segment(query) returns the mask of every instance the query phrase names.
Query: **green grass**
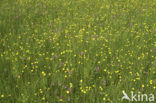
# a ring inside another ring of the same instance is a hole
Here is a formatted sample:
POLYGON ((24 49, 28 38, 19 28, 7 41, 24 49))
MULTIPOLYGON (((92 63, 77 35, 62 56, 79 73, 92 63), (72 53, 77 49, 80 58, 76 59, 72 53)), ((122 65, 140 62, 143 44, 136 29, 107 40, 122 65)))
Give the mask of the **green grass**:
MULTIPOLYGON (((130 92, 134 91, 137 95, 139 91, 142 94, 148 94, 152 93, 156 95, 156 0, 1 0, 0 3, 0 103, 129 103, 125 100, 121 101, 123 89, 130 97, 130 92)), ((141 103, 147 103, 145 100, 141 103)))

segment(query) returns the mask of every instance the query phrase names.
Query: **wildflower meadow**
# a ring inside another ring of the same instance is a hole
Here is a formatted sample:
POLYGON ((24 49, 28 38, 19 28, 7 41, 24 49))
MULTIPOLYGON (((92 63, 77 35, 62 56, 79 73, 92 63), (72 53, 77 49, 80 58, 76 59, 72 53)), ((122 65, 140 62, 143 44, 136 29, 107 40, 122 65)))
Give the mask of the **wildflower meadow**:
POLYGON ((156 0, 0 0, 0 103, 150 103, 156 103, 156 23, 156 0))

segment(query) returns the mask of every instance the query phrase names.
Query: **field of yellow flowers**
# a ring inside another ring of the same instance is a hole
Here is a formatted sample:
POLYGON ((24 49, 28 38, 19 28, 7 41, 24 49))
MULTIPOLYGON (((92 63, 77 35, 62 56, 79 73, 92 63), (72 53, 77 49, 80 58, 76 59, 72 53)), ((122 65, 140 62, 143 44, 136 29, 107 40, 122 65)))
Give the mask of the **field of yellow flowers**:
POLYGON ((123 95, 123 91, 130 95, 131 91, 139 95, 144 93, 148 94, 152 93, 156 96, 156 0, 0 0, 0 103, 128 103, 130 102, 147 103, 147 101, 140 100, 134 101, 122 100, 123 95))

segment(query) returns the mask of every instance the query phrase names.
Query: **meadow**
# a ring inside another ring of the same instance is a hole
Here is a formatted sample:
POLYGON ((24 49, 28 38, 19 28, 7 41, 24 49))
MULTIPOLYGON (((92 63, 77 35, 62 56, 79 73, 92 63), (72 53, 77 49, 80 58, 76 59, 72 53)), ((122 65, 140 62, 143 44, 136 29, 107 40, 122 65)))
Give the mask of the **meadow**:
MULTIPOLYGON (((156 96, 156 0, 0 0, 0 103, 138 103, 147 103, 147 101, 135 101, 122 100, 124 90, 130 97, 132 91, 137 94, 153 94, 156 96)), ((155 103, 156 101, 155 97, 153 102, 150 103, 155 103)))

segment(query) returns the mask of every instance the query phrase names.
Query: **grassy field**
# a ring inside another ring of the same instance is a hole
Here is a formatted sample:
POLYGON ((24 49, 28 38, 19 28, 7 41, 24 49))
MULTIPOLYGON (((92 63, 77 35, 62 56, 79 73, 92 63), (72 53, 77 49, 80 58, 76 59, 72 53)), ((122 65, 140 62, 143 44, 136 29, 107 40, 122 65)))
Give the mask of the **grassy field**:
MULTIPOLYGON (((124 90, 130 97, 132 91, 136 94, 140 95, 143 94, 153 94, 156 96, 156 0, 0 0, 0 103, 131 103, 127 100, 122 100, 124 90)), ((137 97, 138 103, 147 103, 147 101, 139 101, 137 97)), ((130 101, 134 103, 137 101, 130 101)))

